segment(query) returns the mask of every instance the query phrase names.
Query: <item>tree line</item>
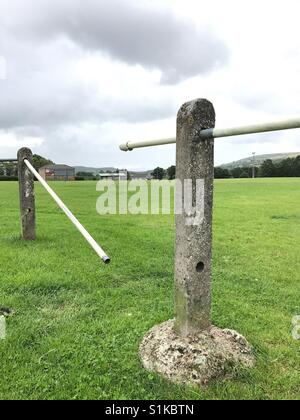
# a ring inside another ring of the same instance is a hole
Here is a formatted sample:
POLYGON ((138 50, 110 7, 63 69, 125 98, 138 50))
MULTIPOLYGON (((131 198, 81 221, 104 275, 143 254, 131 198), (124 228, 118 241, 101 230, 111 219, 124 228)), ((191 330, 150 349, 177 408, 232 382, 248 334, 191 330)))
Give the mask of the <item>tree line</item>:
POLYGON ((158 180, 168 179, 169 180, 174 180, 176 176, 176 167, 174 166, 172 166, 167 169, 166 170, 162 168, 159 167, 155 168, 151 174, 152 178, 158 180))
MULTIPOLYGON (((0 181, 4 180, 5 181, 17 181, 18 179, 18 166, 16 162, 6 162, 8 163, 3 162, 5 163, 0 163, 0 181)), ((33 154, 33 165, 37 171, 42 167, 49 164, 53 164, 53 162, 52 161, 41 156, 35 154, 34 156, 33 154)))
MULTIPOLYGON (((289 158, 279 161, 274 161, 270 159, 264 161, 260 167, 240 167, 229 169, 218 167, 215 168, 215 179, 244 178, 251 178, 254 170, 255 177, 300 177, 300 155, 295 158, 289 158)), ((173 180, 176 176, 176 166, 172 166, 166 170, 162 168, 158 167, 152 172, 153 179, 160 180, 166 179, 173 180)))
MULTIPOLYGON (((300 155, 295 158, 289 158, 282 160, 278 161, 274 161, 270 159, 264 161, 261 166, 254 168, 255 172, 255 177, 267 178, 272 177, 300 177, 300 155)), ((253 171, 253 167, 246 167, 242 168, 235 168, 230 170, 222 168, 215 168, 215 178, 248 178, 252 177, 253 171)))
MULTIPOLYGON (((254 167, 240 167, 229 169, 218 167, 215 168, 215 178, 218 179, 241 178, 252 178, 254 169, 255 177, 300 177, 300 155, 295 158, 289 158, 279 161, 274 161, 270 159, 264 161, 261 166, 253 168, 254 167)), ((17 164, 9 162, 7 163, 0 163, 0 180, 18 180, 18 171, 17 164)), ((173 165, 166 169, 159 167, 155 168, 151 174, 152 178, 158 180, 168 179, 169 180, 174 180, 176 176, 176 167, 173 165)), ((33 165, 37 171, 42 167, 48 164, 52 164, 54 163, 50 160, 38 155, 33 155, 33 165)), ((100 178, 91 173, 83 172, 77 174, 78 180, 83 179, 96 180, 100 178)), ((128 178, 130 181, 130 174, 128 171, 128 178)))
MULTIPOLYGON (((249 178, 252 174, 252 168, 236 168, 232 170, 224 169, 220 167, 215 167, 215 179, 238 178, 249 178)), ((160 167, 155 168, 151 174, 152 178, 156 180, 165 180, 163 179, 174 180, 176 177, 176 166, 171 166, 166 170, 160 167)))

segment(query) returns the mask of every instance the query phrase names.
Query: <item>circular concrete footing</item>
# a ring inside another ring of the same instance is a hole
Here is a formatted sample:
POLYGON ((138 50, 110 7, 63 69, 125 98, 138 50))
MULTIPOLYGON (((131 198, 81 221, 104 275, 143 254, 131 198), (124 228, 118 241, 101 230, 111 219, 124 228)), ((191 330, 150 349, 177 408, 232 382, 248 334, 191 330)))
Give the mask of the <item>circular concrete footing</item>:
POLYGON ((144 367, 149 371, 159 373, 172 382, 177 383, 204 385, 208 384, 211 380, 229 375, 238 368, 250 368, 254 366, 254 358, 251 347, 244 337, 232 330, 223 330, 216 327, 212 327, 208 330, 192 336, 186 337, 181 337, 176 334, 174 330, 174 321, 172 320, 156 326, 146 335, 140 347, 140 356, 144 367))

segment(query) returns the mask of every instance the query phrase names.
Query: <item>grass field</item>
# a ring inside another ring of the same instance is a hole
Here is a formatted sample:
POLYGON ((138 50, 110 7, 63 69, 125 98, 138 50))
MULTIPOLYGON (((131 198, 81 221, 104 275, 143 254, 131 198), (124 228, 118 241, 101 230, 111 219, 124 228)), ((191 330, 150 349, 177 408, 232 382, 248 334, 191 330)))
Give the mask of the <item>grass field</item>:
POLYGON ((236 372, 235 379, 218 381, 203 389, 174 386, 159 377, 142 370, 138 356, 138 348, 144 334, 154 325, 173 317, 173 243, 174 239, 173 216, 99 216, 94 209, 98 195, 95 183, 53 183, 53 187, 79 219, 102 245, 112 258, 111 266, 103 265, 40 185, 36 185, 38 240, 34 243, 21 242, 19 235, 18 184, 0 182, 0 304, 13 309, 13 315, 7 319, 7 339, 0 342, 0 399, 296 399, 300 399, 300 342, 292 338, 291 318, 300 313, 300 179, 217 180, 215 192, 213 323, 221 327, 232 328, 245 335, 255 348, 257 363, 253 370, 236 372))

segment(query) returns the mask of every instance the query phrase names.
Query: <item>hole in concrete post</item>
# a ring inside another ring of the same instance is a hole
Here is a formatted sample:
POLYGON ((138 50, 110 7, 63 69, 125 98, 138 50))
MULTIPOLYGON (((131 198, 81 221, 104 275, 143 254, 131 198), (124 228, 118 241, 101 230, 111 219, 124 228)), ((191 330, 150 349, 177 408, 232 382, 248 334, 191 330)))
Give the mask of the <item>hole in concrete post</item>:
POLYGON ((204 267, 205 267, 203 262, 199 262, 197 265, 196 270, 198 273, 202 273, 204 271, 204 267))

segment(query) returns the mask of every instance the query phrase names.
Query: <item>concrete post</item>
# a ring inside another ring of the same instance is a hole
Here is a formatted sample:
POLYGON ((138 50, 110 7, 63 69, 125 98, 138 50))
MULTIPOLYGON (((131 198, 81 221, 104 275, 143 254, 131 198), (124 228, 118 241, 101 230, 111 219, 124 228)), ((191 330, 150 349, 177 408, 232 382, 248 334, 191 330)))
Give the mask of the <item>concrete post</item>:
POLYGON ((145 335, 140 347, 140 356, 144 367, 149 371, 159 373, 174 383, 206 385, 211 381, 228 374, 230 366, 234 373, 241 367, 249 368, 254 366, 254 357, 251 347, 245 338, 235 331, 226 329, 223 330, 211 324, 211 286, 212 256, 212 224, 214 165, 214 139, 200 138, 200 130, 215 128, 215 112, 212 104, 203 98, 184 104, 178 113, 177 128, 177 176, 176 205, 176 241, 175 264, 175 306, 176 318, 155 326, 145 335), (180 183, 185 191, 184 198, 180 192, 180 183), (179 211, 184 208, 184 213, 179 211))
POLYGON ((18 153, 18 166, 19 184, 20 206, 21 219, 22 237, 25 240, 36 240, 35 215, 35 205, 34 182, 34 178, 32 174, 24 163, 24 159, 27 159, 31 164, 33 156, 31 150, 26 148, 21 148, 18 153))
POLYGON ((175 331, 182 336, 198 333, 211 327, 211 283, 212 261, 212 223, 214 168, 214 139, 201 140, 200 135, 201 129, 215 128, 215 113, 213 105, 209 101, 202 99, 197 99, 182 106, 178 114, 177 125, 177 172, 176 177, 184 186, 188 179, 192 181, 193 206, 197 205, 198 216, 192 224, 186 211, 176 215, 176 240, 175 263, 175 331))

